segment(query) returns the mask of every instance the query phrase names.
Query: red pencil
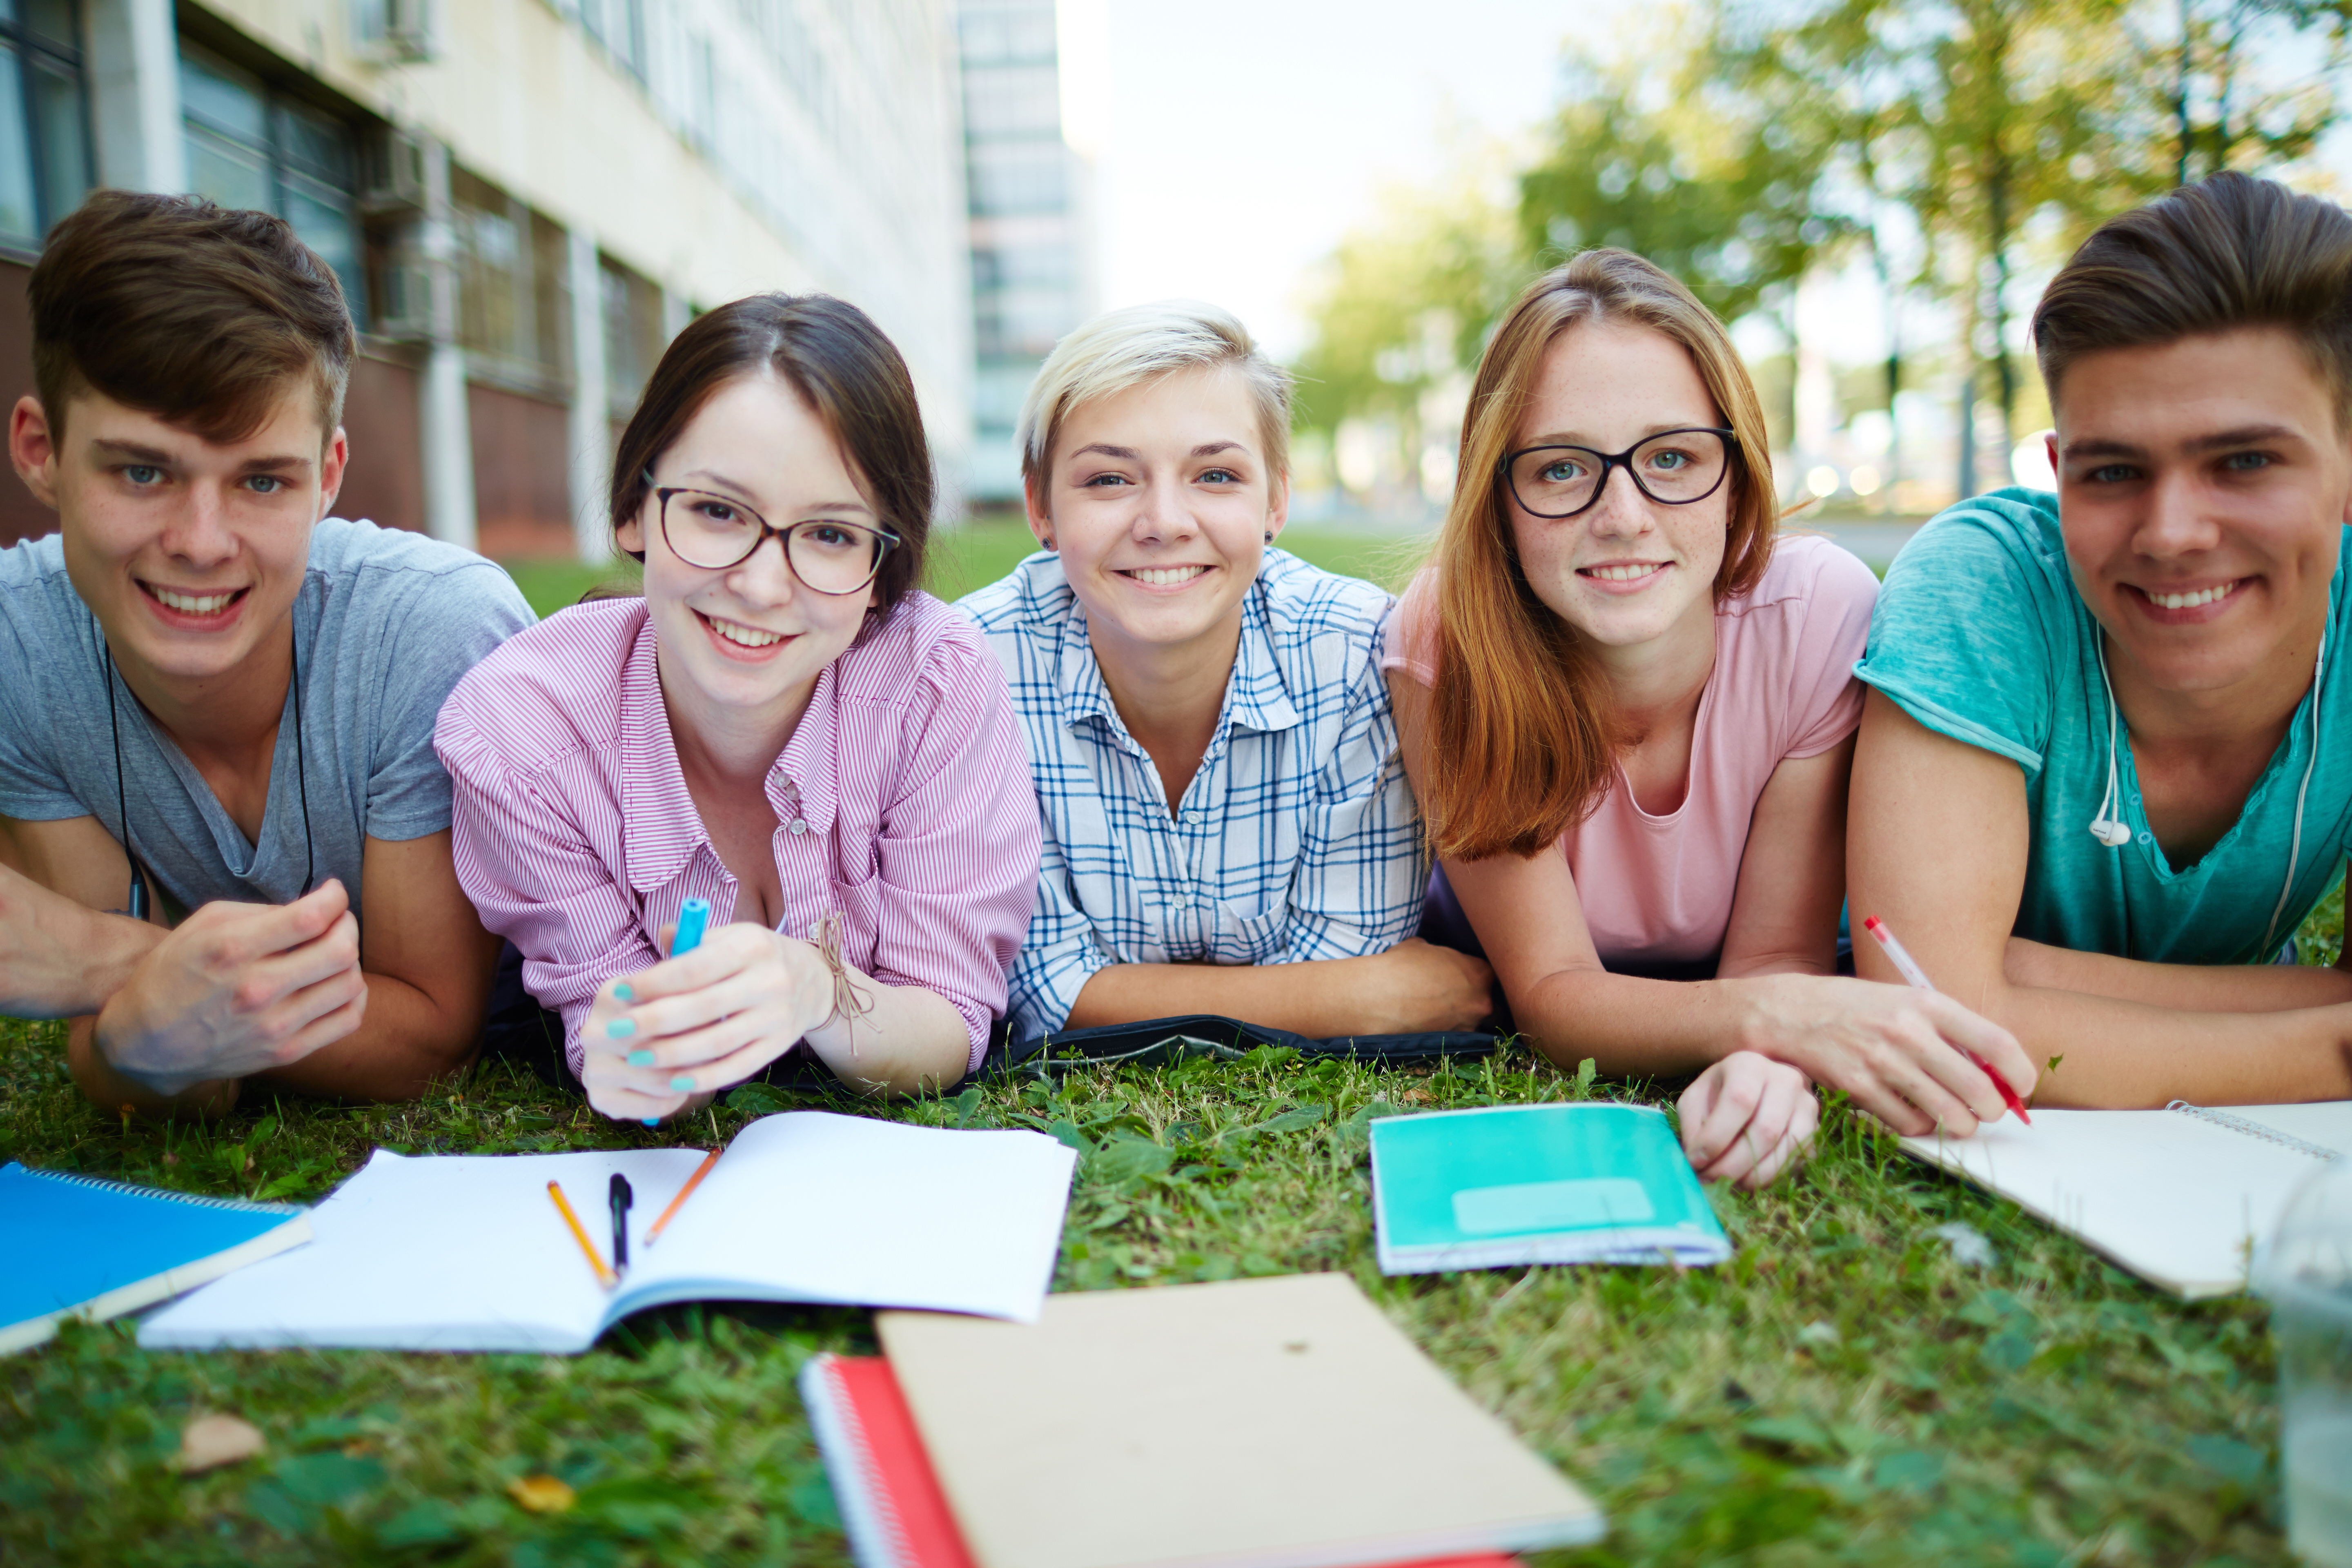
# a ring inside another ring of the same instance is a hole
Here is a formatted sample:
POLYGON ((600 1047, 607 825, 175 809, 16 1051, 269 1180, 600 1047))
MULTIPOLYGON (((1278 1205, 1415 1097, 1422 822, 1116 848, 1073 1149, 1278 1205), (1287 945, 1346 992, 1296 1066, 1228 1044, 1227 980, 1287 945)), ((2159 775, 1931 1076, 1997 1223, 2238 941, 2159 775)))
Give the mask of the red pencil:
MULTIPOLYGON (((1915 987, 1932 992, 1936 989, 1921 968, 1896 939, 1883 921, 1873 915, 1864 921, 1865 929, 1877 940, 1906 981, 1915 987)), ((1990 1078, 2008 1109, 2014 1112, 2025 1125, 2031 1125, 2031 1118, 2024 1104, 2006 1079, 1979 1056, 1963 1048, 1964 1054, 1990 1078)))

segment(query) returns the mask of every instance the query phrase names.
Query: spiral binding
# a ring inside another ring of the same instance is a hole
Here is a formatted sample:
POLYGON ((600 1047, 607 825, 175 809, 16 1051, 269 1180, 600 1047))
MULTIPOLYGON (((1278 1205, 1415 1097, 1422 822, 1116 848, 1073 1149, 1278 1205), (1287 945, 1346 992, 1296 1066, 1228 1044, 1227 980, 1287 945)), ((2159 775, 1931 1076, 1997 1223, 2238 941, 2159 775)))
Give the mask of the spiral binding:
POLYGON ((2200 1107, 2180 1099, 2168 1103, 2165 1109, 2187 1113, 2248 1136, 2271 1142, 2324 1161, 2338 1158, 2336 1150, 2282 1132, 2248 1119, 2209 1108, 2200 1107))
POLYGON ((26 1173, 45 1180, 106 1192, 166 1200, 198 1207, 257 1213, 298 1214, 308 1212, 303 1205, 215 1197, 85 1175, 26 1168, 26 1173))

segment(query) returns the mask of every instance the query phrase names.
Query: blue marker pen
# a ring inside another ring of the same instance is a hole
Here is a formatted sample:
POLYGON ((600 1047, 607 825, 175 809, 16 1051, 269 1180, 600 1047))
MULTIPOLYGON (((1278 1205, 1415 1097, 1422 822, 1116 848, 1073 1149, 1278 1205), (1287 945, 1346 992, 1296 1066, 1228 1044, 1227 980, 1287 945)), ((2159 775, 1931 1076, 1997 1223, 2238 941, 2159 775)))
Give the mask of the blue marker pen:
MULTIPOLYGON (((698 898, 686 900, 681 906, 676 924, 669 957, 676 958, 691 952, 699 945, 706 933, 712 909, 709 901, 698 898)), ((645 1125, 657 1125, 659 1118, 645 1118, 645 1125)))
POLYGON ((712 910, 710 903, 705 900, 695 898, 685 900, 679 910, 669 956, 676 959, 698 948, 706 933, 712 910))

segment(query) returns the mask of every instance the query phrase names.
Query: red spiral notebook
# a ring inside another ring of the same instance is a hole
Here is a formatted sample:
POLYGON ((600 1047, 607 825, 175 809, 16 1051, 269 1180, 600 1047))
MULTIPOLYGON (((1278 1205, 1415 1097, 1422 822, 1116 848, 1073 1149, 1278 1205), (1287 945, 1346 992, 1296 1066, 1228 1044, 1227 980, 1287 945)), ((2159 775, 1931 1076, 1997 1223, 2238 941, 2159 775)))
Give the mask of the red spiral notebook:
MULTIPOLYGON (((825 1354, 813 1358, 803 1368, 799 1385, 858 1568, 974 1568, 889 1363, 883 1357, 845 1357, 825 1354)), ((1516 1568, 1517 1559, 1503 1554, 1481 1553, 1419 1562, 1398 1568, 1516 1568)))

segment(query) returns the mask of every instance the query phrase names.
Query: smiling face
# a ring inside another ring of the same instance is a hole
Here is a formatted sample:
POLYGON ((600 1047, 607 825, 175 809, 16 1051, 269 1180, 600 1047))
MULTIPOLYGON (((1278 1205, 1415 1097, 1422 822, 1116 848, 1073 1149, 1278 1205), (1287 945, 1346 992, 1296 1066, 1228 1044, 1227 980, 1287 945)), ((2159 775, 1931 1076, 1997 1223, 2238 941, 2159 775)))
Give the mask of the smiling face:
MULTIPOLYGON (((855 641, 875 594, 871 587, 841 595, 818 593, 799 583, 786 561, 782 538, 770 534, 745 560, 731 567, 707 569, 682 561, 665 538, 658 499, 649 492, 640 513, 615 531, 623 549, 644 552, 646 597, 657 641, 659 665, 674 725, 761 723, 785 715, 795 724, 820 672, 855 641)), ((653 466, 656 488, 684 487, 746 508, 779 529, 811 521, 830 521, 871 529, 882 526, 863 478, 853 471, 832 433, 795 389, 772 374, 762 374, 734 379, 714 393, 653 466)), ((677 509, 693 503, 681 495, 671 501, 675 527, 677 509)))
POLYGON ((2280 329, 2254 328, 2083 356, 2068 368, 2057 391, 2052 455, 2059 475, 2062 528, 2074 584, 2113 641, 2114 652, 2158 689, 2186 693, 2225 690, 2252 678, 2308 682, 2345 521, 2352 521, 2352 455, 2328 389, 2293 339, 2280 329))
MULTIPOLYGON (((1613 467, 1595 503, 1572 518, 1545 518, 1529 513, 1507 485, 1502 491, 1521 566, 1536 596, 1563 620, 1600 647, 1633 650, 1694 629, 1711 635, 1714 583, 1724 558, 1737 476, 1696 502, 1674 506, 1653 500, 1613 467)), ((1511 450, 1559 444, 1618 454, 1664 431, 1721 428, 1726 425, 1690 353, 1670 337, 1646 327, 1603 321, 1580 322, 1560 332, 1549 346, 1511 450)), ((1686 462, 1669 443, 1636 460, 1686 462)), ((1644 473, 1655 491, 1670 493, 1663 474, 1644 473)))
POLYGON ((10 422, 11 458, 28 489, 59 511, 64 559, 77 591, 100 621, 115 656, 134 679, 200 688, 236 670, 281 628, 305 575, 312 526, 331 505, 342 474, 345 447, 341 430, 323 440, 317 398, 307 381, 289 386, 259 428, 239 442, 215 443, 89 390, 71 396, 62 433, 54 430, 37 398, 20 399, 10 422))
POLYGON ((1287 507, 1287 483, 1268 467, 1254 400, 1238 373, 1206 365, 1173 372, 1071 409, 1055 436, 1043 491, 1030 496, 1031 524, 1040 540, 1059 552, 1066 578, 1087 612, 1097 657, 1160 658, 1221 650, 1229 660, 1238 634, 1242 603, 1259 570, 1267 535, 1280 531, 1287 507))

